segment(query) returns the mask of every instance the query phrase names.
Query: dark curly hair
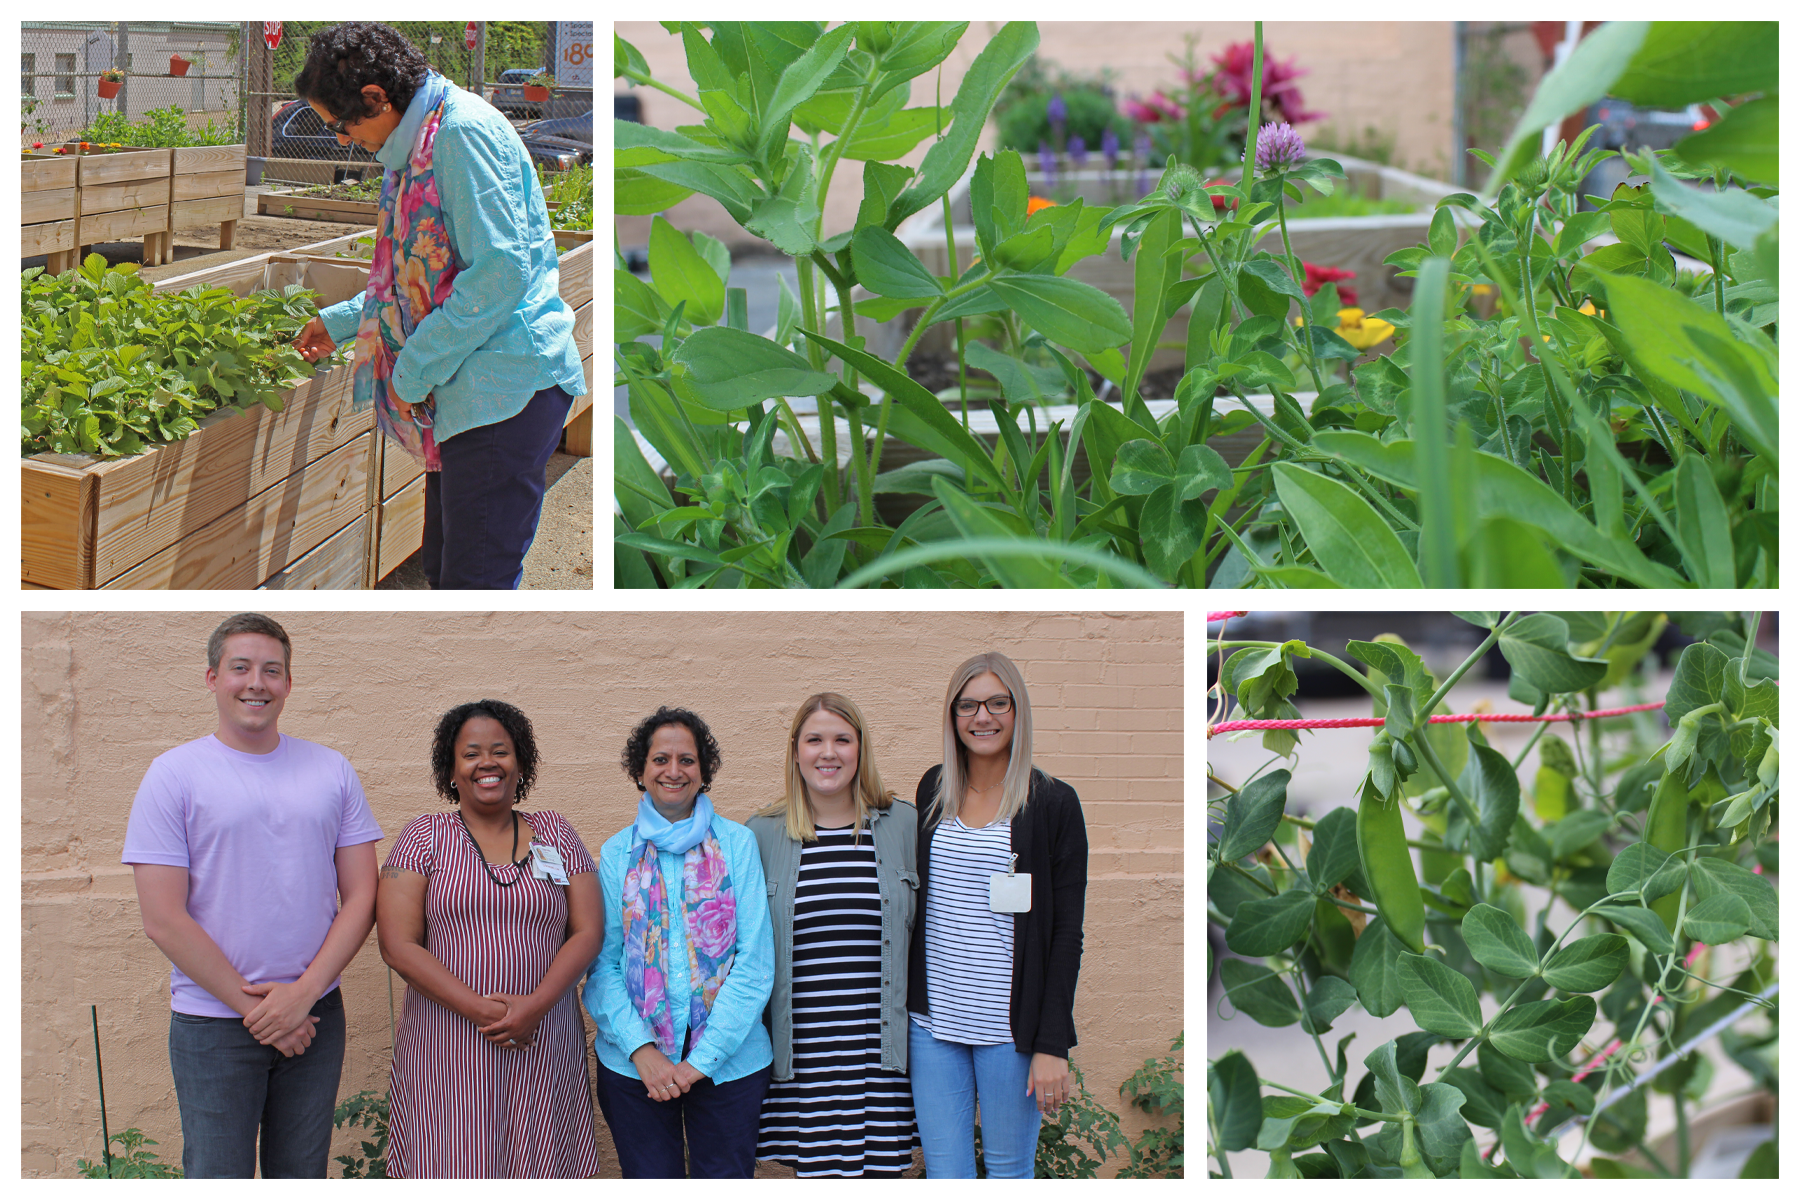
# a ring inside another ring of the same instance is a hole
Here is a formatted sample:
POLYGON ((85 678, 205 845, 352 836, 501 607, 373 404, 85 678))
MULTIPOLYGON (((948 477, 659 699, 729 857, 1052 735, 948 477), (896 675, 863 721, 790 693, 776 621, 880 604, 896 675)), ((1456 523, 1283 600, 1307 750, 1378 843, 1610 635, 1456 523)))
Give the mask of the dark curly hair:
POLYGON ((662 706, 653 714, 643 719, 630 734, 621 756, 620 763, 627 776, 642 790, 642 777, 647 765, 651 740, 656 730, 669 725, 682 725, 690 731, 696 744, 702 776, 702 790, 708 789, 723 760, 718 745, 707 724, 695 713, 687 709, 662 706))
POLYGON ((372 85, 381 87, 392 105, 402 114, 430 69, 430 62, 395 29, 379 22, 343 22, 312 35, 305 63, 293 80, 292 89, 303 99, 318 102, 340 121, 369 119, 379 114, 379 107, 369 104, 362 94, 362 88, 372 85))
POLYGON ((519 772, 514 801, 522 804, 535 780, 538 763, 538 752, 531 722, 519 708, 502 701, 484 699, 455 706, 440 718, 434 734, 431 760, 435 789, 445 800, 454 802, 456 798, 453 781, 456 740, 465 722, 477 716, 491 717, 501 725, 513 743, 519 772))

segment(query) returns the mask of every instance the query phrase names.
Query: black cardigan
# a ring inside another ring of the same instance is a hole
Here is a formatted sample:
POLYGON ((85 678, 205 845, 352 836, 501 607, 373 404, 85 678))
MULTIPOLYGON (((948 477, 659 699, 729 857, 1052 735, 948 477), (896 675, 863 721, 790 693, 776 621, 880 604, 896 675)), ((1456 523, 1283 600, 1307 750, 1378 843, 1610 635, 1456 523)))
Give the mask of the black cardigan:
MULTIPOLYGON (((1031 911, 1015 915, 1011 997, 1011 1026, 1015 1047, 1021 1053, 1042 1053, 1065 1059, 1076 1042, 1072 1011, 1082 948, 1088 845, 1078 794, 1065 782, 1034 771, 1028 803, 1011 823, 1011 848, 1018 856, 1017 871, 1031 873, 1031 911)), ((919 814, 917 868, 919 878, 918 911, 910 945, 908 1010, 928 1015, 925 955, 925 915, 930 873, 930 844, 942 815, 933 806, 940 767, 935 765, 922 777, 915 797, 919 814)))

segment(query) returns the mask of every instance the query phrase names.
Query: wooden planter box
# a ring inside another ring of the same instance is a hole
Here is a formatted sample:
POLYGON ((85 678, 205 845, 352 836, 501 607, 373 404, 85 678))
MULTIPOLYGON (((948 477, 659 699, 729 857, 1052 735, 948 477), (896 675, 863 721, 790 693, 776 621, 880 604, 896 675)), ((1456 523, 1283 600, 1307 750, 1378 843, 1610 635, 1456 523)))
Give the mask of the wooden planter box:
MULTIPOLYGON (((100 460, 91 456, 40 454, 22 461, 22 578, 28 586, 64 588, 251 588, 278 575, 368 514, 373 412, 351 412, 351 369, 342 365, 285 394, 283 412, 214 413, 189 438, 124 459, 100 460)), ((305 281, 328 303, 347 298, 366 285, 366 271, 353 264, 270 255, 165 281, 157 290, 180 290, 197 285, 224 286, 241 295, 257 288, 305 281)), ((318 579, 319 563, 308 570, 318 579)))
POLYGON ((300 196, 297 189, 267 191, 257 196, 257 214, 344 223, 374 223, 378 215, 378 203, 300 196))
MULTIPOLYGON (((1412 282, 1382 262, 1390 253, 1425 241, 1436 200, 1457 190, 1453 186, 1385 166, 1333 153, 1328 155, 1345 167, 1348 190, 1373 199, 1409 199, 1422 205, 1416 213, 1334 218, 1289 218, 1288 228, 1294 254, 1303 261, 1353 270, 1360 306, 1368 313, 1409 304, 1412 282)), ((1135 264, 1120 259, 1120 233, 1115 229, 1108 253, 1081 260, 1067 275, 1091 284, 1117 298, 1129 313, 1133 305, 1135 264)), ((950 275, 941 206, 932 206, 903 222, 896 234, 933 274, 950 275)), ((1062 187, 1072 183, 1088 203, 1109 206, 1136 201, 1134 173, 1090 171, 1059 176, 1062 187)), ((977 253, 967 194, 972 170, 950 192, 960 273, 977 253)), ((945 322, 922 335, 919 348, 940 354, 953 352, 954 326, 945 322)), ((1176 313, 1163 334, 1163 342, 1185 343, 1188 316, 1185 311, 1176 313)), ((1151 370, 1181 365, 1183 351, 1165 348, 1153 357, 1151 370)), ((1280 229, 1273 229, 1258 242, 1257 248, 1282 253, 1280 229)), ((1027 174, 1034 194, 1046 194, 1047 186, 1040 175, 1027 174)), ((908 328, 919 312, 915 310, 899 317, 896 323, 908 328)))
POLYGON ((228 250, 233 247, 236 222, 243 217, 246 173, 246 144, 221 146, 179 147, 171 151, 171 203, 163 250, 165 258, 172 257, 173 235, 176 230, 201 225, 219 224, 219 249, 228 250))
MULTIPOLYGON (((76 254, 97 243, 143 239, 143 265, 159 265, 169 258, 166 243, 170 208, 171 150, 158 148, 129 148, 108 153, 69 156, 76 165, 76 254)), ((79 143, 64 143, 71 148, 79 143)))
POLYGON ((26 153, 22 159, 21 208, 22 257, 46 256, 46 272, 58 275, 79 265, 76 252, 77 178, 78 161, 57 155, 26 153))

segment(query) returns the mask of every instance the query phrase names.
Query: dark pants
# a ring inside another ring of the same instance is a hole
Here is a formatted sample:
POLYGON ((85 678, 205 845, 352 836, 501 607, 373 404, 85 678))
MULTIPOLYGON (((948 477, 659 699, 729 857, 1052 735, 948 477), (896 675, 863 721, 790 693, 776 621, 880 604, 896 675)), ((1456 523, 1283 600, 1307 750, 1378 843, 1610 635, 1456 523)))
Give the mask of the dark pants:
POLYGON ((238 1018, 217 1018, 172 1012, 169 1041, 170 1063, 179 1102, 183 1138, 182 1170, 189 1178, 252 1178, 255 1174, 259 1128, 261 1135, 261 1165, 263 1178, 324 1178, 327 1171, 335 1108, 345 1046, 345 1022, 341 992, 335 988, 312 1006, 311 1014, 320 1018, 313 1040, 303 1053, 292 1057, 257 1042, 238 1018))
POLYGON ((718 1084, 705 1078, 675 1100, 651 1101, 640 1077, 620 1075, 599 1063, 598 1101, 613 1137, 625 1178, 750 1178, 753 1174, 761 1103, 772 1075, 769 1066, 742 1078, 718 1084), (683 1160, 684 1126, 687 1162, 683 1160))
POLYGON ((439 444, 443 470, 426 474, 422 566, 432 589, 517 589, 522 578, 522 562, 536 534, 545 487, 545 467, 558 444, 572 399, 558 386, 538 391, 521 412, 504 421, 467 430, 439 444))

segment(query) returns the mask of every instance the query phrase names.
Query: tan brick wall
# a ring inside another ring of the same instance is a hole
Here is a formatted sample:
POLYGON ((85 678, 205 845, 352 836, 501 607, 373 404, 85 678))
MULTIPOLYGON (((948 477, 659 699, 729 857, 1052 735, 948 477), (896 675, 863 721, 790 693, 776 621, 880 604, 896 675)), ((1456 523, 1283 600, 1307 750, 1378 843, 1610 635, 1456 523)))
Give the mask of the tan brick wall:
MULTIPOLYGON (((294 685, 280 727, 344 752, 357 768, 388 847, 407 819, 437 806, 426 765, 431 727, 447 706, 485 695, 518 703, 535 722, 543 760, 532 804, 564 812, 592 850, 629 820, 637 798, 616 763, 629 726, 661 702, 691 705, 712 723, 725 759, 712 791, 721 812, 739 820, 779 792, 786 730, 799 700, 828 686, 854 697, 866 713, 885 782, 908 799, 936 753, 943 690, 953 666, 973 652, 997 648, 1017 660, 1032 690, 1038 765, 1073 784, 1082 799, 1092 845, 1084 962, 1076 1015, 1081 1042, 1074 1056, 1098 1099, 1117 1107, 1116 1087, 1147 1058, 1162 1054, 1182 1022, 1182 616, 1178 613, 730 613, 271 613, 295 640, 294 685)), ((226 613, 24 613, 22 653, 22 1174, 72 1176, 76 1158, 97 1156, 100 1121, 88 1005, 98 1004, 111 1130, 135 1126, 158 1140, 164 1161, 180 1161, 179 1118, 167 1061, 167 962, 143 934, 130 869, 118 862, 130 806, 145 768, 158 753, 216 728, 216 710, 203 682, 205 638, 226 613)), ((341 1096, 385 1086, 389 1048, 388 977, 372 938, 344 976, 351 1035, 341 1096)), ((599 1123, 607 1174, 617 1174, 604 1122, 599 1123)))
MULTIPOLYGON (((1398 156, 1408 168, 1448 179, 1454 139, 1453 30, 1450 22, 1265 22, 1265 53, 1311 71, 1298 81, 1309 110, 1329 113, 1326 121, 1300 127, 1308 137, 1324 124, 1357 136, 1370 125, 1396 136, 1398 156)), ((1250 21, 1147 22, 1125 21, 1061 22, 1039 22, 1040 57, 1085 77, 1111 66, 1116 72, 1114 87, 1121 97, 1179 86, 1180 74, 1168 55, 1182 56, 1185 34, 1199 34, 1195 59, 1203 66, 1230 42, 1249 40, 1254 30, 1250 21)), ((670 35, 655 21, 617 22, 614 30, 644 55, 653 76, 692 96, 695 92, 679 37, 670 35)), ((713 199, 695 195, 664 214, 683 231, 702 230, 735 246, 764 245, 745 233, 713 199)), ((849 162, 834 176, 823 226, 827 236, 850 228, 861 197, 861 170, 849 162)), ((942 98, 947 106, 973 60, 1001 23, 974 21, 942 68, 942 98)), ((701 122, 699 111, 653 88, 636 88, 646 122, 662 129, 701 122)), ((651 217, 617 218, 621 243, 646 245, 651 217)), ((911 106, 931 105, 939 77, 934 73, 913 81, 911 106)), ((901 162, 917 167, 930 144, 929 138, 901 162)), ((991 123, 981 148, 992 149, 995 135, 991 123)))

